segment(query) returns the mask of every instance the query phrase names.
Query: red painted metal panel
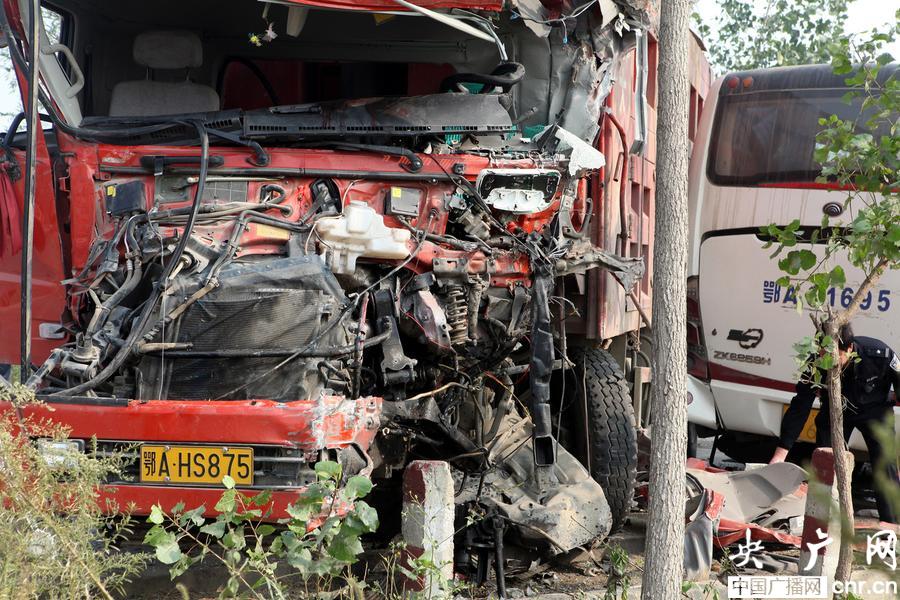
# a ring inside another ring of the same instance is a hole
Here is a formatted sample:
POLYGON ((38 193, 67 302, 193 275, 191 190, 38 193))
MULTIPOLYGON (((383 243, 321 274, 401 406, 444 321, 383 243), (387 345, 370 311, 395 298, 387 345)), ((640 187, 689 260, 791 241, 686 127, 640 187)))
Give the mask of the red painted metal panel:
MULTIPOLYGON (((56 202, 56 192, 52 165, 44 135, 40 132, 37 137, 33 251, 32 267, 33 271, 32 298, 32 361, 39 364, 59 342, 40 338, 38 333, 41 323, 58 323, 65 304, 65 288, 58 284, 63 278, 63 258, 56 202)), ((3 325, 0 341, 0 363, 18 363, 20 359, 20 336, 19 332, 21 297, 20 275, 21 271, 21 248, 17 252, 0 255, 0 321, 3 325)), ((23 172, 22 177, 13 184, 14 198, 5 201, 17 203, 20 215, 24 214, 25 153, 17 150, 13 154, 23 172)), ((27 99, 28 82, 24 74, 16 70, 23 101, 27 99)))
MULTIPOLYGON (((60 402, 27 406, 19 411, 21 418, 47 419, 71 427, 70 438, 143 442, 172 442, 248 444, 285 446, 310 451, 326 448, 341 448, 353 444, 367 450, 380 428, 381 398, 372 397, 350 400, 334 396, 325 396, 320 399, 281 403, 268 400, 230 401, 131 401, 126 404, 102 406, 60 402)), ((205 504, 208 516, 217 514, 212 508, 221 496, 223 489, 180 486, 118 484, 101 487, 98 501, 105 510, 127 507, 136 515, 148 515, 154 503, 167 510, 182 501, 188 509, 205 504)), ((303 488, 272 492, 272 512, 266 520, 273 521, 287 517, 286 508, 302 492, 303 488)), ((0 414, 12 415, 10 403, 0 403, 0 414)), ((247 496, 255 495, 258 490, 245 490, 247 496)))
MULTIPOLYGON (((120 508, 131 507, 131 514, 137 516, 145 516, 150 514, 153 505, 158 504, 168 513, 176 504, 183 503, 186 509, 192 509, 202 505, 206 507, 204 517, 213 517, 220 513, 213 508, 221 497, 225 488, 197 488, 173 486, 169 487, 157 486, 121 485, 101 487, 98 501, 101 507, 107 507, 107 499, 120 508)), ((271 504, 266 506, 272 510, 265 520, 271 522, 290 517, 286 512, 287 506, 297 500, 304 488, 299 488, 294 490, 272 492, 271 504)), ((258 492, 250 490, 240 490, 243 494, 249 497, 255 496, 258 492)), ((338 509, 339 513, 345 511, 338 509)))
POLYGON ((223 401, 132 401, 125 405, 94 405, 58 402, 28 407, 23 411, 26 416, 32 415, 64 424, 71 428, 70 438, 146 442, 173 442, 249 444, 288 446, 308 450, 344 447, 354 443, 365 449, 370 445, 380 425, 381 399, 376 397, 349 400, 334 396, 326 396, 319 400, 302 400, 284 403, 269 400, 223 401))

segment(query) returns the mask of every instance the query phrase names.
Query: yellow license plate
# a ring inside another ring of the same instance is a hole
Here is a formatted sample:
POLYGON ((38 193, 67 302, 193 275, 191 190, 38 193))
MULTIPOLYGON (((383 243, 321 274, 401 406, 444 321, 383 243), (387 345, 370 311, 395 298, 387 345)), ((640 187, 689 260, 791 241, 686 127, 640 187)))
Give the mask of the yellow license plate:
POLYGON ((253 484, 253 448, 233 447, 142 445, 140 451, 140 481, 148 483, 181 484, 200 484, 215 485, 220 484, 226 475, 230 475, 239 486, 248 486, 253 484))
MULTIPOLYGON (((808 417, 798 438, 799 441, 814 443, 816 442, 817 429, 815 421, 818 415, 819 411, 818 409, 811 409, 808 417)), ((785 405, 783 408, 783 413, 787 412, 789 405, 785 405)))

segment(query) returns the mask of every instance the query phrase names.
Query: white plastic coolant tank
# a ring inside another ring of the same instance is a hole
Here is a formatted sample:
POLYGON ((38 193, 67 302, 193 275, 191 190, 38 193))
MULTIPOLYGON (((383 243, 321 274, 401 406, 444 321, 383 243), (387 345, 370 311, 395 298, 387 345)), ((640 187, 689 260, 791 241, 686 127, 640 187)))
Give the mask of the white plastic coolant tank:
POLYGON ((360 258, 387 259, 406 259, 410 254, 408 243, 411 238, 411 231, 404 229, 387 227, 382 216, 367 204, 359 201, 350 201, 340 216, 323 218, 317 223, 316 232, 321 242, 320 252, 333 272, 344 274, 353 273, 356 268, 356 260, 360 258))

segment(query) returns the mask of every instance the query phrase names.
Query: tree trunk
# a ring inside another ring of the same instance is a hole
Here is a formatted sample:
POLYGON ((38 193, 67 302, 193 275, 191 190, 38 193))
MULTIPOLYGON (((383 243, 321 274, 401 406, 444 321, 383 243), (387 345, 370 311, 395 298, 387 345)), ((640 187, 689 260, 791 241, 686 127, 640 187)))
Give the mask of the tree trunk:
POLYGON ((688 60, 689 22, 692 3, 688 0, 661 0, 659 42, 659 88, 656 178, 656 214, 654 248, 653 314, 655 340, 652 353, 653 379, 651 412, 652 416, 649 517, 642 594, 643 600, 656 600, 680 597, 683 577, 683 554, 685 487, 684 470, 687 441, 686 366, 686 274, 688 241, 687 202, 689 149, 688 126, 689 102, 688 60))
POLYGON ((834 344, 827 350, 832 354, 833 366, 828 372, 826 385, 829 393, 829 405, 832 446, 835 464, 835 474, 834 483, 838 488, 842 527, 841 546, 834 581, 848 581, 851 575, 853 558, 852 545, 855 532, 854 510, 851 490, 852 474, 848 458, 848 449, 843 430, 843 413, 844 405, 842 393, 841 370, 837 341, 841 327, 851 322, 858 311, 863 300, 871 291, 883 275, 889 263, 887 259, 881 259, 867 275, 860 287, 855 293, 848 307, 825 320, 823 328, 826 334, 832 338, 834 344))
POLYGON ((852 568, 852 538, 854 531, 854 513, 851 490, 851 481, 852 475, 848 459, 848 453, 843 431, 844 418, 843 414, 844 406, 841 381, 841 368, 837 341, 840 329, 839 321, 834 318, 827 320, 825 330, 834 342, 828 350, 832 356, 834 367, 827 371, 827 387, 829 395, 830 424, 835 474, 834 483, 837 487, 839 495, 839 509, 841 513, 841 525, 843 532, 834 581, 849 581, 852 568))

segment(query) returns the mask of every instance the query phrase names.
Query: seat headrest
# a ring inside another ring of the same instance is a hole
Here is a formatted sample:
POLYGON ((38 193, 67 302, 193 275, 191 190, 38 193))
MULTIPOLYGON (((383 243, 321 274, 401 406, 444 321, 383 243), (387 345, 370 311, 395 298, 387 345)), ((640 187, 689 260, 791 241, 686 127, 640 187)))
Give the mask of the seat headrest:
POLYGON ((136 63, 152 69, 173 69, 196 68, 201 66, 203 61, 203 52, 201 40, 196 33, 189 31, 176 31, 151 31, 142 33, 136 36, 133 47, 133 58, 136 63))

